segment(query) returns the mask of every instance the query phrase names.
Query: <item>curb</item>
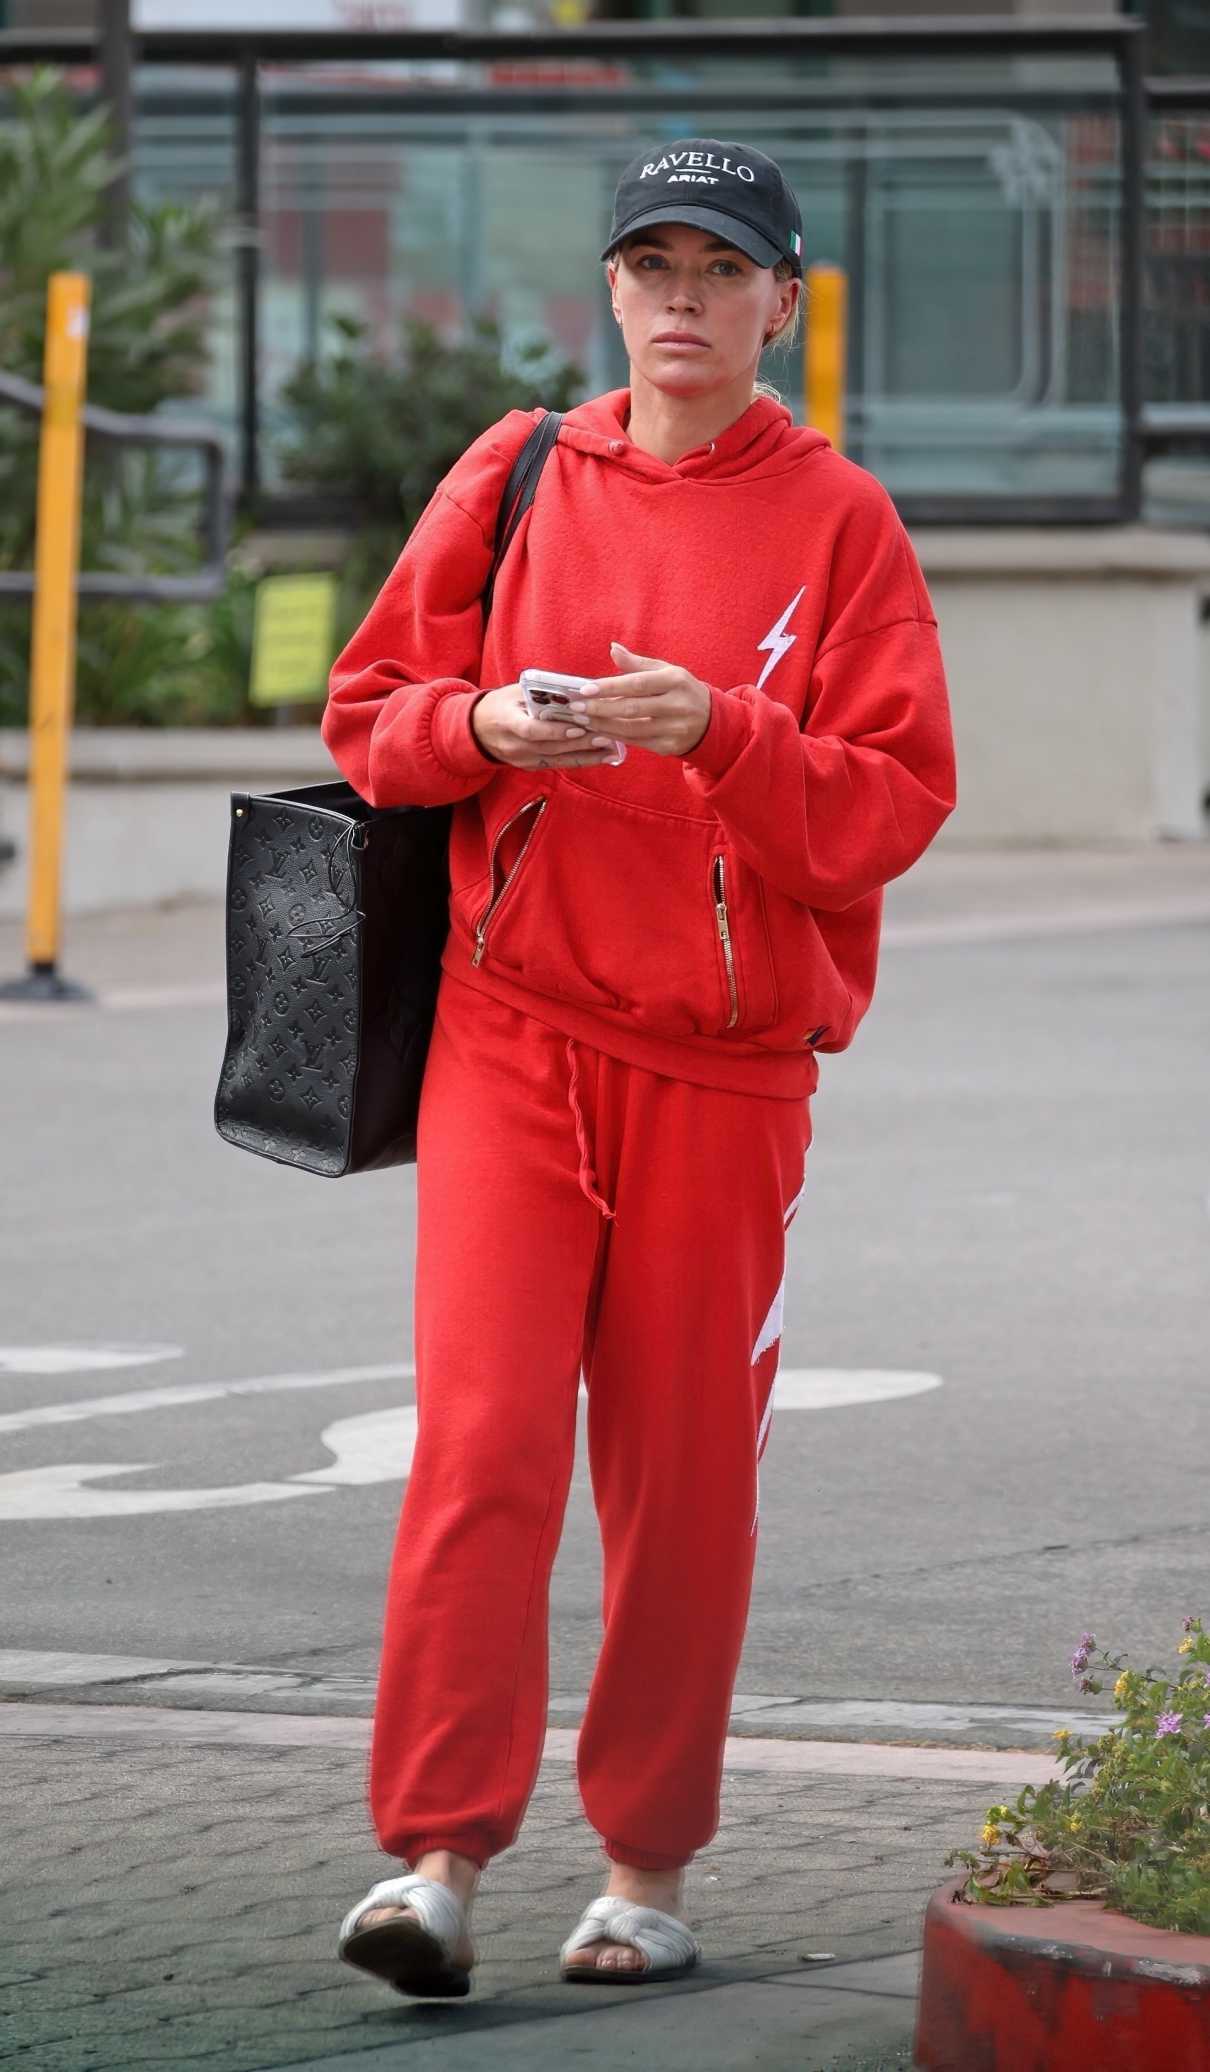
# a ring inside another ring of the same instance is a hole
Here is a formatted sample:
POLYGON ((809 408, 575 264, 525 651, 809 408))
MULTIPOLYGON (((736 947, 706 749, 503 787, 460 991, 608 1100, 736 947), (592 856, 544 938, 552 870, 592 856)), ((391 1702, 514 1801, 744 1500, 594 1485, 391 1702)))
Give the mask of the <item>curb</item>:
POLYGON ((957 1901, 965 1880, 956 1880, 936 1891, 926 1911, 923 1970, 915 2046, 917 2064, 926 2072, 1092 2072, 1210 2072, 1210 1938, 1149 1927, 1087 1900, 1062 1902, 1050 1907, 985 1907, 957 1901))

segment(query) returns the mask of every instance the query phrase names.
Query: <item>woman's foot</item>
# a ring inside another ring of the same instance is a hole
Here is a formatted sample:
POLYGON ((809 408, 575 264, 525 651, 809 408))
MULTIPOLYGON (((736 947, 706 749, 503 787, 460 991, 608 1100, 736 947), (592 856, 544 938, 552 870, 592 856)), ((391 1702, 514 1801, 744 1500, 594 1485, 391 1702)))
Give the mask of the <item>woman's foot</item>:
MULTIPOLYGON (((480 1877, 480 1867, 471 1860, 451 1851, 432 1851, 421 1856, 411 1866, 412 1872, 443 1884, 453 1891, 461 1903, 468 1920, 480 1877)), ((375 1908, 362 1916, 358 1929, 368 1929, 398 1918, 419 1919, 413 1909, 389 1906, 375 1908)), ((469 1971, 474 1965, 474 1952, 468 1932, 455 1943, 450 1953, 452 1964, 469 1971)))
MULTIPOLYGON (((606 1896, 622 1898, 639 1905, 655 1908, 680 1919, 683 1900, 683 1871, 651 1871, 614 1862, 606 1888, 606 1896)), ((648 1960, 643 1952, 629 1945, 600 1940, 584 1946, 568 1959, 567 1969, 640 1970, 647 1968, 648 1960)))

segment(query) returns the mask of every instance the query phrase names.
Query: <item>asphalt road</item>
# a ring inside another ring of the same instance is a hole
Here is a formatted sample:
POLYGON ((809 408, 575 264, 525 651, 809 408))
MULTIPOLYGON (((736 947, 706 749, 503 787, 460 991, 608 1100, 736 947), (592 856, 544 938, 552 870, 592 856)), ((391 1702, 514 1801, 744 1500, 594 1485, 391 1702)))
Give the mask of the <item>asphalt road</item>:
MULTIPOLYGON (((765 1461, 756 1598, 738 1688, 768 1694, 1071 1703, 1067 1655, 1084 1627, 1143 1662, 1170 1656, 1186 1611, 1209 1611, 1210 1125, 1210 848, 1121 857, 930 858, 895 896, 879 995, 852 1051, 824 1062, 804 1206, 793 1230, 782 1361, 804 1401, 778 1409, 765 1461), (818 1408, 818 1369, 937 1376, 914 1393, 818 1408)), ((414 1175, 402 1170, 334 1183, 273 1168, 218 1141, 209 1114, 224 1028, 221 1005, 172 990, 219 980, 222 930, 215 908, 76 923, 68 968, 127 995, 111 1007, 0 1014, 3 1072, 0 1209, 0 1557, 3 1647, 370 1672, 400 1486, 390 1413, 409 1401, 410 1316, 414 1175), (14 1429, 14 1413, 152 1391, 167 1399, 14 1429), (323 1376, 315 1385, 184 1397, 185 1385, 323 1376), (181 1508, 113 1511, 120 1492, 175 1492, 181 1508), (142 1364, 81 1365, 111 1345, 167 1353, 142 1364), (389 1370, 336 1382, 333 1370, 389 1370)), ((552 1595, 552 1687, 584 1691, 598 1642, 598 1568, 591 1502, 581 1453, 552 1595)), ((0 929, 0 972, 20 968, 20 935, 0 929)))

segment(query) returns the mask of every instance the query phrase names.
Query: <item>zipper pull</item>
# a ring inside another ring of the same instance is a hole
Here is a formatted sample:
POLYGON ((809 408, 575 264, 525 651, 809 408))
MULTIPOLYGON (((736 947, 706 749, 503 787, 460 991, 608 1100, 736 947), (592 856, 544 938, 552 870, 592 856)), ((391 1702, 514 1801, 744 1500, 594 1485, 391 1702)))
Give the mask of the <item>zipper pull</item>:
POLYGON ((485 945, 485 933, 479 929, 476 936, 476 947, 473 953, 471 961, 473 967, 479 967, 483 956, 485 945))
POLYGON ((722 941, 729 946, 731 940, 730 935, 728 910, 724 901, 716 902, 716 915, 718 928, 722 941))

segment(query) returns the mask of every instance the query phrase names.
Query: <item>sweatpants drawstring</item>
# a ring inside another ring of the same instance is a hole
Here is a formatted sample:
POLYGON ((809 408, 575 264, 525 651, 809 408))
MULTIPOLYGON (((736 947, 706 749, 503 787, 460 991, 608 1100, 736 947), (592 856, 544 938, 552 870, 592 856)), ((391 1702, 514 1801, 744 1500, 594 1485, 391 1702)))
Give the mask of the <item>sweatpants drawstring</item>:
POLYGON ((615 1220, 615 1212, 603 1198, 598 1189, 586 1127, 579 1096, 579 1069, 574 1039, 567 1039, 566 1050, 570 1068, 569 1089, 569 1104, 574 1121, 580 1155, 579 1184, 590 1203, 608 1220, 615 1220))

